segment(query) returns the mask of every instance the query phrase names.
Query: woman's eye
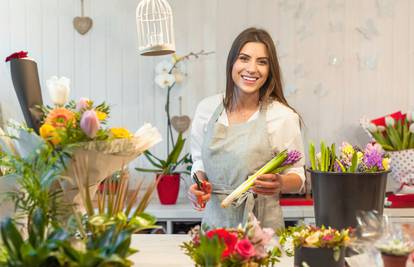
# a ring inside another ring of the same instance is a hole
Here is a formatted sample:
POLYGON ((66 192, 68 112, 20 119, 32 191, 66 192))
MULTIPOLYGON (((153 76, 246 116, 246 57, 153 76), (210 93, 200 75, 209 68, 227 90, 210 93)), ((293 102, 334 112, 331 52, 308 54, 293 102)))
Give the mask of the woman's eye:
POLYGON ((261 60, 257 62, 259 63, 257 64, 262 65, 268 65, 268 61, 266 60, 261 60))
POLYGON ((246 62, 250 59, 248 57, 244 56, 240 56, 239 58, 242 62, 246 62))

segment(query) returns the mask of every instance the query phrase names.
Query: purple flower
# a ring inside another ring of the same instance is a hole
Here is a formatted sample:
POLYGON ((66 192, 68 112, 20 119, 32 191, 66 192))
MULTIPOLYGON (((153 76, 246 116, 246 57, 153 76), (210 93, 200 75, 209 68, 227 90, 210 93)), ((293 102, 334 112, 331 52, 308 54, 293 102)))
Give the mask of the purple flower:
POLYGON ((88 110, 83 113, 83 114, 81 118, 80 125, 81 128, 88 137, 93 138, 95 137, 100 127, 100 123, 96 113, 94 110, 88 110))
POLYGON ((363 158, 363 162, 367 169, 372 170, 383 170, 383 166, 382 161, 384 153, 381 146, 377 144, 374 144, 368 143, 365 149, 364 157, 363 158))
POLYGON ((282 166, 291 165, 297 162, 302 158, 302 154, 298 151, 297 150, 293 150, 288 152, 287 157, 282 166))

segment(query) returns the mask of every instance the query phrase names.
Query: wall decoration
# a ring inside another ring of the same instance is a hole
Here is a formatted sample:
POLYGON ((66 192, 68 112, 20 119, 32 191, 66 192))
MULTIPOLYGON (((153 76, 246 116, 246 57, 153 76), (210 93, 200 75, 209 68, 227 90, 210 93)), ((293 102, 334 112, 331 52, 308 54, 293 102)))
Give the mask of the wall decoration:
POLYGON ((357 54, 357 58, 359 63, 359 69, 362 70, 368 70, 366 69, 373 71, 377 69, 378 61, 378 57, 375 55, 365 55, 357 54))
POLYGON ((93 21, 90 17, 84 16, 84 0, 81 0, 81 15, 80 17, 78 16, 73 19, 73 23, 74 27, 79 33, 83 35, 87 33, 92 27, 93 25, 93 21))
POLYGON ((396 2, 395 0, 376 0, 376 3, 378 14, 381 17, 392 17, 394 14, 394 9, 396 2))
POLYGON ((182 98, 180 95, 179 100, 179 116, 173 116, 171 119, 171 124, 175 130, 179 133, 184 133, 190 127, 191 121, 190 117, 186 115, 182 115, 182 98))
POLYGON ((324 87, 322 83, 318 83, 314 88, 313 93, 319 97, 323 97, 327 95, 329 92, 329 90, 328 89, 324 87))
POLYGON ((372 20, 374 19, 367 19, 364 25, 357 27, 356 28, 357 32, 359 32, 365 39, 370 40, 375 37, 379 35, 379 33, 376 26, 374 21, 372 20))
POLYGON ((342 65, 343 61, 343 60, 335 55, 330 55, 329 58, 329 65, 332 66, 338 67, 342 65))
POLYGON ((288 84, 283 88, 284 94, 287 98, 288 97, 294 94, 296 94, 296 93, 298 90, 297 86, 296 86, 293 84, 288 84))

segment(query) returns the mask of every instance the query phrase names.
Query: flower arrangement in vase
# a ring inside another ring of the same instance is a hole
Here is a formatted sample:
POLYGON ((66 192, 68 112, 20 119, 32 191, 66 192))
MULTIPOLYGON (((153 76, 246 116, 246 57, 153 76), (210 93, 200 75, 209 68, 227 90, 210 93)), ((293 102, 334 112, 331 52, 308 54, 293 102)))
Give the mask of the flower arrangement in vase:
POLYGON ((279 241, 288 256, 294 256, 294 260, 295 266, 320 266, 341 267, 345 266, 345 262, 344 258, 345 254, 345 247, 349 246, 351 241, 350 234, 351 229, 338 230, 328 227, 318 227, 307 225, 301 225, 297 226, 292 226, 278 233, 279 237, 279 241))
POLYGON ((199 227, 193 228, 190 232, 191 240, 182 244, 181 247, 184 251, 194 262, 196 266, 215 267, 219 266, 224 267, 272 266, 280 260, 281 252, 277 246, 271 247, 271 242, 275 232, 269 228, 261 228, 259 223, 253 215, 250 215, 248 222, 244 227, 233 228, 201 229, 199 227))
POLYGON ((320 153, 316 153, 314 144, 310 142, 309 149, 310 166, 308 169, 311 175, 312 191, 313 195, 316 224, 319 226, 325 225, 338 229, 342 229, 356 226, 356 212, 360 210, 377 210, 381 215, 383 211, 386 181, 389 170, 389 156, 379 144, 368 143, 364 149, 352 145, 346 142, 342 143, 338 154, 335 143, 328 147, 323 140, 320 145, 320 153))

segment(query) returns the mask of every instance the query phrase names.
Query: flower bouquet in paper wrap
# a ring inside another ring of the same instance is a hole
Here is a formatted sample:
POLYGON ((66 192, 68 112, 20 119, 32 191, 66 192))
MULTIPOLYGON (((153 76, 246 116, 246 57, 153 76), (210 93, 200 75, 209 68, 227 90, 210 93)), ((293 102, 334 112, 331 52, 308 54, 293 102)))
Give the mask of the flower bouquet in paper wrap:
POLYGON ((50 93, 54 106, 42 106, 43 116, 42 123, 39 130, 40 138, 33 133, 20 131, 21 138, 19 138, 20 147, 26 147, 25 143, 31 143, 29 147, 34 148, 38 142, 46 142, 56 150, 65 150, 71 155, 71 160, 66 162, 66 170, 61 176, 65 179, 60 179, 59 183, 64 192, 64 199, 70 203, 80 204, 80 198, 77 185, 74 179, 74 172, 75 168, 79 169, 78 162, 88 161, 86 167, 82 169, 81 177, 89 177, 89 190, 93 197, 100 182, 120 168, 120 166, 126 165, 152 146, 161 141, 161 137, 157 129, 146 123, 134 135, 124 128, 111 128, 105 127, 110 114, 110 107, 105 103, 95 105, 92 100, 81 98, 78 102, 68 101, 70 80, 64 77, 60 78, 52 77, 46 83, 50 93))
POLYGON ((245 267, 274 266, 275 263, 279 262, 278 258, 281 256, 281 252, 277 246, 272 247, 272 242, 274 234, 273 230, 269 228, 261 228, 259 223, 254 216, 250 213, 248 222, 244 227, 240 226, 237 228, 221 228, 206 230, 199 227, 193 228, 190 232, 191 240, 182 244, 181 247, 184 251, 194 262, 196 266, 211 267, 221 266, 222 267, 245 267))
POLYGON ((301 152, 294 150, 290 151, 286 150, 283 150, 275 156, 272 160, 267 163, 260 169, 255 173, 247 178, 247 180, 240 185, 229 195, 222 201, 221 206, 224 208, 226 208, 239 198, 253 186, 255 181, 257 177, 263 174, 274 173, 280 173, 289 168, 294 164, 299 161, 302 157, 301 152))
POLYGON ((408 112, 404 114, 399 111, 386 116, 370 120, 366 118, 361 118, 361 125, 368 134, 371 137, 378 143, 382 145, 384 149, 388 151, 391 156, 391 171, 392 169, 391 177, 395 184, 389 184, 388 187, 393 191, 399 194, 414 194, 414 116, 414 112, 408 112))

